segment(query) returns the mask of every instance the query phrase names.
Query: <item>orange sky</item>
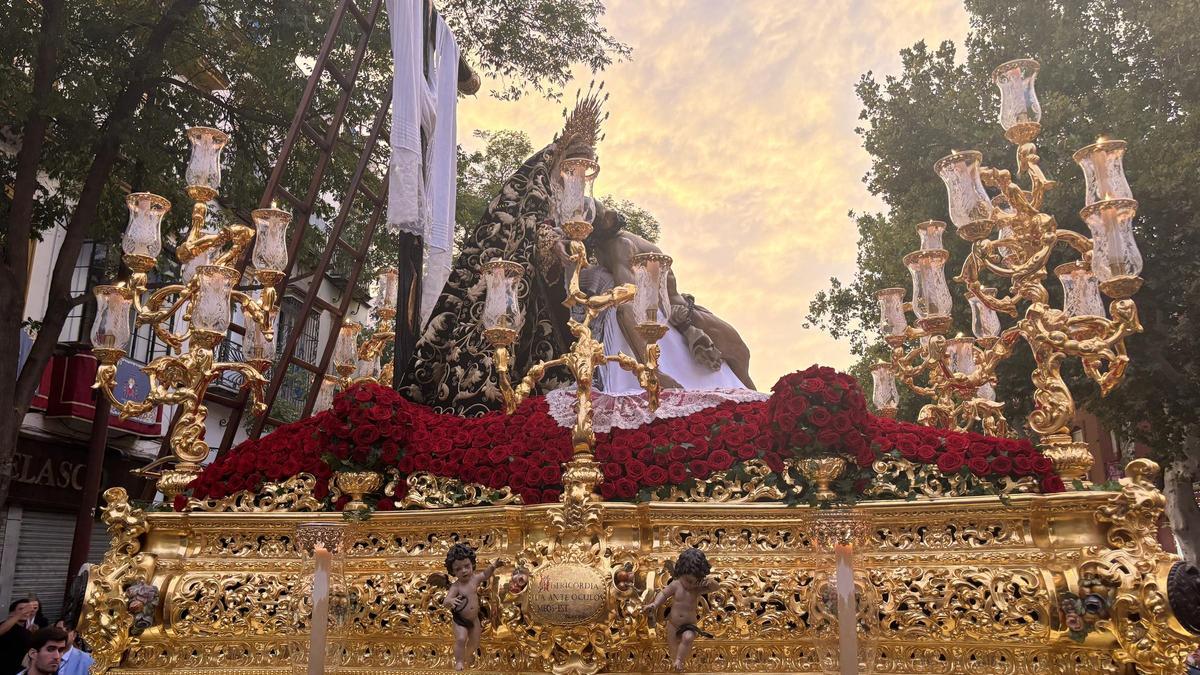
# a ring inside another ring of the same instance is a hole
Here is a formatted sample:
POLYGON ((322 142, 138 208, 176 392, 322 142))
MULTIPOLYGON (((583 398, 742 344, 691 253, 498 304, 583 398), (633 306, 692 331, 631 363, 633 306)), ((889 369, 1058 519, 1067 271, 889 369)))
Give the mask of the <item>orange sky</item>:
MULTIPOLYGON (((899 69, 898 50, 922 39, 934 45, 947 38, 961 44, 969 26, 960 0, 920 0, 912 2, 798 2, 794 0, 607 0, 606 27, 634 49, 632 60, 614 65, 600 75, 610 92, 607 138, 598 149, 602 168, 595 193, 629 199, 652 212, 662 222, 661 248, 674 257, 680 288, 738 328, 752 349, 751 371, 759 389, 767 390, 780 375, 816 363, 845 367, 851 363, 848 344, 800 327, 810 299, 834 277, 853 275, 856 231, 846 212, 880 208, 861 181, 870 161, 854 131, 860 106, 852 88, 862 72, 893 73, 899 69)), ((563 105, 531 96, 517 102, 501 102, 486 96, 487 81, 480 96, 459 101, 459 143, 476 148, 473 129, 523 129, 539 148, 561 127, 563 105)), ((567 90, 567 100, 592 77, 584 71, 567 90)), ((936 181, 933 172, 913 179, 936 181)), ((913 236, 907 228, 896 236, 913 236)))

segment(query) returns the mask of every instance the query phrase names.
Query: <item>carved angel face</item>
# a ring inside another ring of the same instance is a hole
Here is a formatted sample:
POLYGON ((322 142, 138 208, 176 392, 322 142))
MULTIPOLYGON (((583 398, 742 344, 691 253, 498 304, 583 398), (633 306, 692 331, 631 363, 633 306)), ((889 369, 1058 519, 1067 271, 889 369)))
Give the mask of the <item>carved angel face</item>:
POLYGON ((474 566, 470 559, 463 558, 454 561, 451 570, 452 575, 459 581, 467 581, 474 572, 474 566))

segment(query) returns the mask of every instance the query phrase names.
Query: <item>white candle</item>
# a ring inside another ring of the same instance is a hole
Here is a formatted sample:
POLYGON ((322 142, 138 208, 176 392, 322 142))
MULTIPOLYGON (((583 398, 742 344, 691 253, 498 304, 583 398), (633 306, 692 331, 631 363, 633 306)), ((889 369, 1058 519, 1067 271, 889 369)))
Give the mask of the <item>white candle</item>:
POLYGON ((837 611, 839 627, 839 662, 841 675, 856 675, 858 671, 858 641, 856 627, 857 622, 852 561, 853 549, 852 544, 835 544, 834 549, 836 560, 836 570, 835 577, 837 592, 837 611))
POLYGON ((315 568, 313 581, 312 600, 313 605, 308 670, 308 675, 323 675, 325 670, 329 605, 330 572, 332 564, 332 553, 318 543, 314 551, 315 568))

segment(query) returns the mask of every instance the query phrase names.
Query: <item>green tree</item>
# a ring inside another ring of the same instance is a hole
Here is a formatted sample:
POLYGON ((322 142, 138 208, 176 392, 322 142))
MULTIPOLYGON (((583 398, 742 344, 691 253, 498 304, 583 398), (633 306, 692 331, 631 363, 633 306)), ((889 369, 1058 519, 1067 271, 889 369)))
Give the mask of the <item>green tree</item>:
MULTIPOLYGON (((126 221, 122 196, 132 188, 166 195, 176 206, 167 223, 167 248, 185 227, 188 202, 181 189, 188 148, 181 129, 198 124, 226 124, 234 140, 225 155, 221 200, 242 215, 258 201, 309 75, 306 67, 318 53, 333 7, 320 0, 265 3, 242 0, 133 0, 124 3, 0 0, 0 83, 6 95, 0 113, 6 146, 19 146, 17 153, 0 152, 0 174, 10 190, 0 191, 0 343, 0 352, 16 354, 21 324, 40 326, 39 334, 20 373, 14 359, 0 359, 0 506, 6 501, 17 432, 70 309, 91 295, 71 293, 72 272, 84 240, 115 242, 126 221), (66 229, 52 273, 47 311, 43 317, 24 317, 30 242, 54 224, 66 229)), ((630 52, 598 24, 604 6, 596 0, 556 0, 534 8, 498 0, 452 0, 438 5, 459 37, 465 58, 487 76, 506 78, 506 89, 496 95, 515 97, 528 90, 555 97, 575 63, 597 70, 630 52)), ((333 154, 313 215, 329 220, 348 184, 365 130, 391 83, 391 58, 386 13, 381 9, 333 154)), ((315 142, 298 143, 281 183, 293 194, 304 195, 319 152, 315 142)), ((336 112, 336 85, 328 81, 318 92, 309 124, 320 132, 336 112)), ((386 142, 376 149, 367 185, 380 192, 386 159, 386 142)), ((302 261, 324 248, 319 235, 303 244, 302 261)), ((339 47, 331 56, 343 70, 354 55, 339 47)), ((353 18, 346 18, 341 32, 356 30, 353 18)))
MULTIPOLYGON (((479 221, 491 201, 499 192, 503 184, 535 150, 527 134, 518 130, 476 130, 473 135, 484 140, 484 147, 469 153, 460 146, 458 150, 458 175, 456 211, 456 242, 460 241, 465 230, 479 221)), ((660 234, 660 223, 651 213, 628 200, 618 200, 610 194, 600 199, 607 206, 626 216, 627 229, 651 241, 657 241, 660 234)))
MULTIPOLYGON (((1123 435, 1146 442, 1167 468, 1165 486, 1173 528, 1191 561, 1200 553, 1200 510, 1192 492, 1200 465, 1200 351, 1200 218, 1196 206, 1195 179, 1200 173, 1200 76, 1195 67, 1200 49, 1193 37, 1200 28, 1200 17, 1183 3, 1162 3, 1149 0, 1079 0, 1011 3, 992 0, 967 0, 972 26, 961 62, 951 42, 931 51, 923 42, 902 51, 902 71, 897 75, 864 74, 856 88, 863 105, 859 132, 874 162, 865 182, 887 204, 887 213, 854 215, 859 230, 858 271, 850 282, 836 280, 810 304, 809 321, 840 337, 849 336, 860 359, 859 372, 878 355, 874 291, 887 286, 910 286, 899 257, 916 246, 913 224, 931 218, 947 220, 946 194, 930 167, 937 158, 959 148, 979 148, 989 164, 1014 169, 1013 148, 1003 140, 995 119, 999 96, 990 81, 990 69, 1007 59, 1030 56, 1042 63, 1037 89, 1043 110, 1043 131, 1038 143, 1045 171, 1062 184, 1047 198, 1046 207, 1062 227, 1087 232, 1076 214, 1082 203, 1082 176, 1070 153, 1102 135, 1129 141, 1125 169, 1140 206, 1134 229, 1145 261, 1145 287, 1135 297, 1146 332, 1128 340, 1131 363, 1124 383, 1106 399, 1074 372, 1072 387, 1078 401, 1123 435)), ((1021 419, 1029 409, 1031 360, 1025 351, 1004 366, 998 391, 1009 404, 1009 418, 1021 419)), ((949 233, 946 238, 953 266, 964 259, 966 244, 949 233)), ((967 332, 967 308, 957 288, 955 328, 967 332)))

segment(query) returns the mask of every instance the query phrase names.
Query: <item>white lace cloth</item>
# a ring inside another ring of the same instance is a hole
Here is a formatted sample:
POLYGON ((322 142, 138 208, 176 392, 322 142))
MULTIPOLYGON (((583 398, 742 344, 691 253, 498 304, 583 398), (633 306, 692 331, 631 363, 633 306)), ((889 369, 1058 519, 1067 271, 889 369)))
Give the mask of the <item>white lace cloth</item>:
MULTIPOLYGON (((653 415, 649 412, 646 392, 615 394, 593 392, 593 426, 596 433, 605 433, 615 428, 624 429, 634 429, 645 425, 656 419, 662 419, 683 417, 728 402, 764 401, 770 398, 768 394, 744 388, 727 388, 723 389, 697 390, 670 389, 660 392, 660 406, 653 415)), ((546 395, 550 416, 563 427, 573 427, 576 419, 576 396, 574 388, 563 388, 551 392, 546 395)))

